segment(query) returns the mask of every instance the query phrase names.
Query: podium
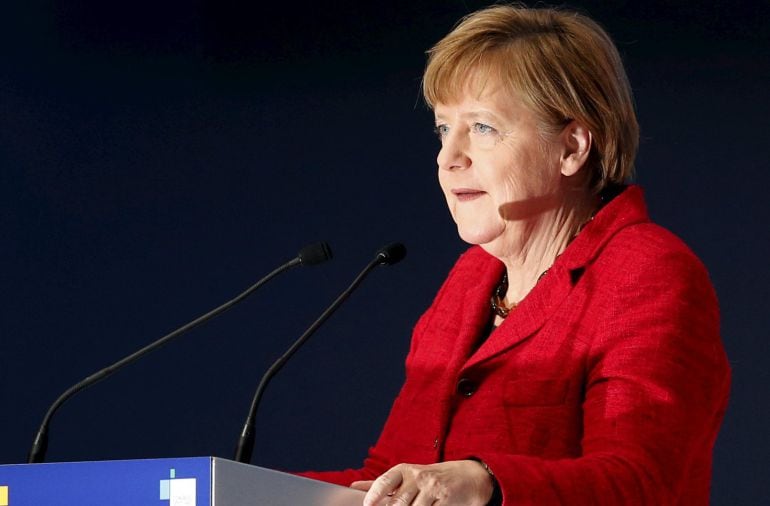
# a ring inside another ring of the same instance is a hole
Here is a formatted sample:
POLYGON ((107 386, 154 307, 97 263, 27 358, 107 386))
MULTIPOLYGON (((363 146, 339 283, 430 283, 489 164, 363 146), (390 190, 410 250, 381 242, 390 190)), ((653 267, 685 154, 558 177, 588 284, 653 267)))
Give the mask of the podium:
POLYGON ((361 506, 364 492, 271 470, 214 457, 185 458, 6 465, 0 466, 0 506, 361 506))

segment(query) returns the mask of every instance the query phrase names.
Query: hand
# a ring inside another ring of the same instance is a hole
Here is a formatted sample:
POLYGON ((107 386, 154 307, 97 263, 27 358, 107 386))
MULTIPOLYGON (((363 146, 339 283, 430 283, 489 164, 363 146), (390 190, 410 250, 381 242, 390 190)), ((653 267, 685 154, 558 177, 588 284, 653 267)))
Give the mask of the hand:
POLYGON ((352 488, 368 491, 364 499, 364 506, 387 505, 401 505, 428 506, 432 505, 449 506, 453 505, 464 506, 485 506, 492 496, 493 488, 492 478, 479 462, 467 460, 424 465, 400 464, 392 468, 373 481, 361 481, 351 484, 352 488))

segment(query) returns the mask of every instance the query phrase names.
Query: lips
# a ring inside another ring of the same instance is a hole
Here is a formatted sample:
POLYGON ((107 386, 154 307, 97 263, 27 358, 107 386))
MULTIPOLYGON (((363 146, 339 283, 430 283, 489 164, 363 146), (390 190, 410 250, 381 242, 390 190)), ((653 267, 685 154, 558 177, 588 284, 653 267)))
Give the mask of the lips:
POLYGON ((451 191, 456 197, 461 202, 474 200, 481 197, 487 193, 479 190, 464 188, 459 188, 457 189, 452 189, 451 191))

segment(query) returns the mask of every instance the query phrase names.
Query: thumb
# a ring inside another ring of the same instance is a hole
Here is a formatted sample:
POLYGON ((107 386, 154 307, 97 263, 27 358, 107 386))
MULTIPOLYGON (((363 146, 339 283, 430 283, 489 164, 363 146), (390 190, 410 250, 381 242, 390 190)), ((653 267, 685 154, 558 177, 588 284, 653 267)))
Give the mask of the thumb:
POLYGON ((370 488, 373 482, 373 480, 364 480, 362 481, 356 481, 352 483, 351 482, 350 488, 351 488, 363 491, 368 491, 370 488))

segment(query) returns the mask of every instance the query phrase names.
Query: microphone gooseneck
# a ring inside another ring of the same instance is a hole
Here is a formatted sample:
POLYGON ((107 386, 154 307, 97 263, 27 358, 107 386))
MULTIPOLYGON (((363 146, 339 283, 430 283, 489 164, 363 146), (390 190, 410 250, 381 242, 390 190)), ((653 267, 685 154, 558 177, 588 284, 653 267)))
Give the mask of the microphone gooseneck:
POLYGON ((47 411, 39 428, 35 435, 28 457, 27 463, 37 463, 44 462, 48 444, 48 435, 50 422, 55 412, 70 398, 79 392, 116 372, 123 367, 132 363, 148 353, 155 350, 175 338, 221 314, 246 298, 263 285, 279 274, 297 265, 314 265, 332 258, 331 248, 324 241, 307 246, 294 258, 275 269, 257 282, 235 297, 214 309, 107 367, 87 377, 68 389, 57 398, 47 411))
POLYGON ((400 243, 392 243, 378 250, 375 256, 358 275, 353 281, 289 348, 286 352, 273 363, 260 380, 251 404, 249 412, 237 443, 234 460, 243 463, 251 463, 255 439, 255 427, 256 413, 261 399, 268 384, 275 375, 314 333, 338 308, 351 294, 374 268, 380 265, 392 265, 403 259, 407 253, 404 245, 400 243))

